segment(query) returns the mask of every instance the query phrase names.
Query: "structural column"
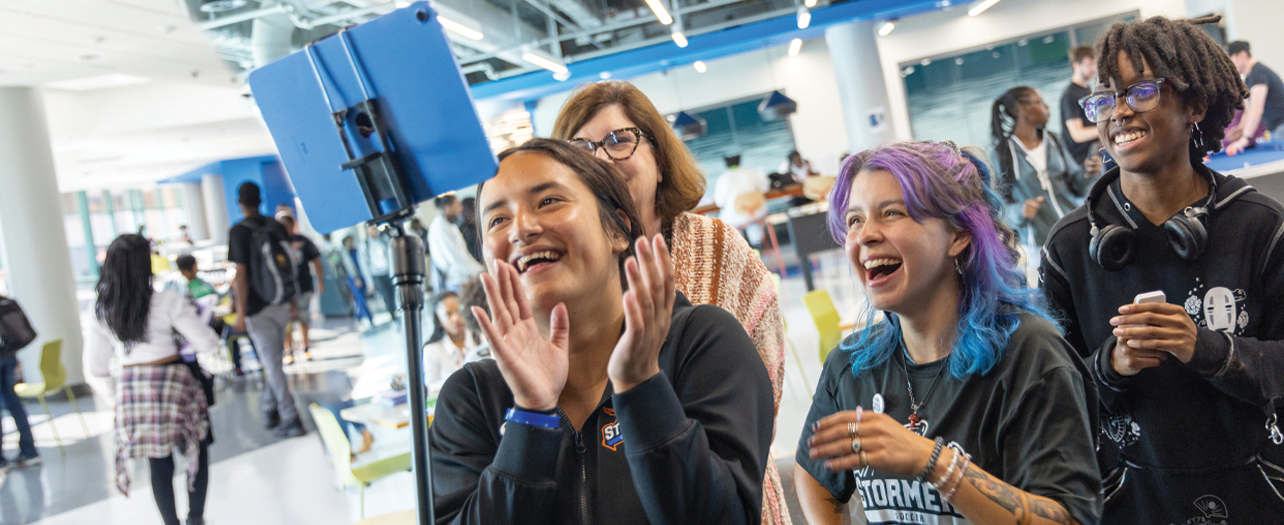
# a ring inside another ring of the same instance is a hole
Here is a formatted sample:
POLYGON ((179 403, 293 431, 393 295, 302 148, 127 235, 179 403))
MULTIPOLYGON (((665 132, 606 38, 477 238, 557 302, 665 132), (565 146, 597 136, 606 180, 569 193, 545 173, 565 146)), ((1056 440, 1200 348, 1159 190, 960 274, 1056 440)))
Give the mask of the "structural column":
POLYGON ((877 46, 874 21, 868 20, 833 26, 826 30, 825 36, 839 90, 849 140, 850 152, 855 153, 895 140, 895 136, 885 82, 877 46))
POLYGON ((49 340, 62 338, 62 360, 66 368, 68 384, 83 383, 81 359, 82 351, 81 327, 73 273, 42 98, 33 87, 0 87, 0 230, 0 250, 11 295, 19 301, 39 334, 38 340, 18 354, 28 381, 37 381, 39 376, 40 347, 49 340))
POLYGON ((182 183, 185 208, 185 212, 187 216, 188 235, 193 242, 203 241, 211 238, 203 197, 202 186, 199 182, 182 183))
POLYGON ((217 174, 207 174, 202 176, 201 186, 204 208, 205 219, 209 234, 209 238, 217 244, 227 244, 230 229, 223 181, 222 175, 217 174))

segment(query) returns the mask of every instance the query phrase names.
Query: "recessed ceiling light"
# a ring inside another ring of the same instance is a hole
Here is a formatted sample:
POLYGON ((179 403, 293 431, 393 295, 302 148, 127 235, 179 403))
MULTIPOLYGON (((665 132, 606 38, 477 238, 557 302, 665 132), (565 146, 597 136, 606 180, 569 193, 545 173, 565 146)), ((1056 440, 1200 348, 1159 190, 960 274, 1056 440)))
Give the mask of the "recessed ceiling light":
POLYGON ((44 87, 50 88, 79 91, 122 86, 151 82, 149 78, 116 73, 112 74, 57 81, 44 84, 44 87))
POLYGON ((207 1, 199 7, 200 11, 207 13, 214 13, 227 11, 239 8, 244 6, 247 4, 247 0, 213 0, 211 1, 207 1))
POLYGON ((81 54, 78 58, 83 61, 89 61, 96 60, 101 57, 96 54, 81 54))

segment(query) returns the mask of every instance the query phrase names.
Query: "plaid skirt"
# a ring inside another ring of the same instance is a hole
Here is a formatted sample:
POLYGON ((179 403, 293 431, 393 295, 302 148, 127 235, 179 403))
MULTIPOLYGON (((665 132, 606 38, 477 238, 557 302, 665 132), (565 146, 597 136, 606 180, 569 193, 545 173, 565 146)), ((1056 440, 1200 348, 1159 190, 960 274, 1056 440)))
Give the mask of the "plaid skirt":
POLYGON ((123 368, 117 392, 115 419, 116 465, 116 483, 119 491, 127 497, 130 484, 127 460, 131 458, 161 458, 170 456, 175 448, 181 448, 185 460, 189 493, 194 489, 195 477, 199 466, 198 457, 200 444, 210 435, 210 425, 206 398, 199 383, 189 368, 180 362, 156 366, 132 366, 123 368))

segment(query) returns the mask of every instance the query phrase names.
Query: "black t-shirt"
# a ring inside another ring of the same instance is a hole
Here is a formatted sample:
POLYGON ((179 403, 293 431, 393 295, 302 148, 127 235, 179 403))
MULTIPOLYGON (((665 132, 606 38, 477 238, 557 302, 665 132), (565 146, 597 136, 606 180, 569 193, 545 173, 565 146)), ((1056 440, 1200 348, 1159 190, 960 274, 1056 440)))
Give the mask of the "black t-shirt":
POLYGON ((1081 166, 1099 141, 1092 140, 1082 143, 1076 143, 1073 138, 1068 127, 1065 122, 1077 117, 1083 125, 1090 127, 1095 126, 1086 117, 1085 113, 1078 101, 1084 97, 1090 95, 1091 91, 1089 87, 1070 82, 1061 97, 1060 106, 1062 136, 1068 153, 1081 166))
POLYGON ((902 349, 882 364, 854 377, 849 352, 837 348, 827 358, 797 449, 796 462, 841 502, 859 493, 868 523, 968 524, 958 511, 942 500, 939 492, 916 480, 896 478, 873 470, 827 472, 823 460, 810 460, 807 443, 813 422, 829 415, 863 406, 870 411, 883 404, 883 412, 899 421, 907 421, 911 412, 906 381, 910 376, 917 398, 921 420, 913 431, 917 434, 960 444, 978 467, 1019 489, 1060 502, 1079 523, 1097 523, 1101 504, 1099 475, 1094 450, 1096 391, 1086 367, 1053 325, 1032 314, 1020 314, 1020 323, 993 369, 985 375, 959 379, 943 369, 948 359, 920 365, 908 361, 902 349), (938 386, 928 392, 940 372, 938 386))
POLYGON ((320 252, 314 243, 304 235, 294 235, 291 244, 293 250, 295 250, 299 264, 297 271, 297 276, 300 294, 314 292, 313 276, 311 271, 312 261, 320 257, 320 252))
MULTIPOLYGON (((229 234, 228 260, 233 263, 244 264, 249 272, 253 271, 251 264, 253 229, 265 226, 274 231, 274 235, 281 240, 289 239, 289 235, 280 223, 260 215, 255 217, 247 217, 232 227, 229 234)), ((250 316, 255 315, 267 305, 266 301, 258 296, 251 287, 247 287, 246 310, 245 315, 250 316)))
POLYGON ((1279 75, 1259 61, 1253 67, 1245 79, 1245 83, 1250 89, 1254 86, 1263 84, 1267 86, 1268 91, 1262 119, 1270 131, 1284 123, 1284 83, 1279 75))

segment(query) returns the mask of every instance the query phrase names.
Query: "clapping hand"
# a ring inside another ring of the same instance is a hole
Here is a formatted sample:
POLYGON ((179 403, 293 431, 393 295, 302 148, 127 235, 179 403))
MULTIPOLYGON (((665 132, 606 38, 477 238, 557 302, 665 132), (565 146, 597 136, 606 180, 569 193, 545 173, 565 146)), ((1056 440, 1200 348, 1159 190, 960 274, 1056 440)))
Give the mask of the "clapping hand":
POLYGON ((636 256, 625 262, 625 271, 629 290, 623 295, 625 329, 614 350, 608 364, 608 374, 616 393, 623 393, 659 373, 658 356, 669 331, 675 295, 675 275, 669 252, 662 236, 658 234, 651 239, 639 238, 635 244, 636 256))
POLYGON ((550 337, 546 339, 539 331, 529 304, 522 290, 517 270, 506 262, 496 261, 494 274, 481 274, 481 279, 489 307, 494 316, 493 321, 483 308, 473 306, 472 311, 488 340, 495 359, 506 383, 513 392, 515 404, 525 409, 544 411, 556 408, 561 393, 567 382, 569 364, 568 355, 569 319, 565 305, 560 303, 553 308, 550 318, 550 337))

